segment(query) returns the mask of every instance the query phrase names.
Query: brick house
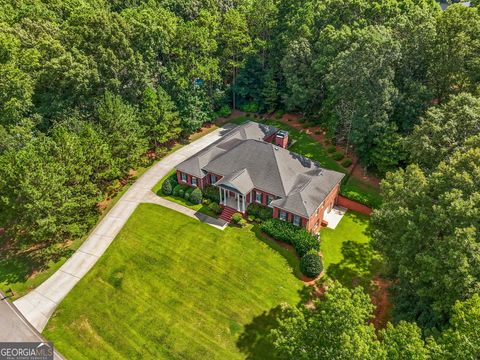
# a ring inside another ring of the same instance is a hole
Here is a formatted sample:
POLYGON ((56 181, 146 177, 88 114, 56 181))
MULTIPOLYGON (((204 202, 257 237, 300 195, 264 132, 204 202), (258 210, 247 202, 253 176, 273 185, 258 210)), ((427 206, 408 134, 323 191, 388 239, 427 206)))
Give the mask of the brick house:
POLYGON ((330 211, 337 202, 341 181, 345 174, 322 168, 312 160, 287 150, 288 142, 288 133, 270 126, 253 122, 248 122, 231 130, 221 139, 176 166, 178 183, 203 188, 208 185, 217 186, 220 196, 220 203, 224 209, 220 217, 228 221, 235 212, 245 213, 248 206, 253 203, 273 207, 273 217, 304 227, 311 232, 318 232, 324 220, 324 213, 330 211))

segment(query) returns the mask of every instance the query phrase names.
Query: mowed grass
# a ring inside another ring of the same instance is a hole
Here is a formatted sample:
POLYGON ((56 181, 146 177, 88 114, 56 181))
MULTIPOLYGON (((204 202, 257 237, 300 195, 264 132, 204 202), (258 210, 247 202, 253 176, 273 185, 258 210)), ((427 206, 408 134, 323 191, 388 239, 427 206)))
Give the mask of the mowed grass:
POLYGON ((327 275, 340 281, 348 286, 359 285, 368 286, 371 279, 381 265, 381 260, 379 256, 373 249, 371 243, 371 238, 368 233, 369 217, 352 211, 347 212, 335 229, 325 228, 321 229, 321 251, 323 255, 323 261, 325 270, 327 275))
POLYGON ((142 204, 137 209, 105 254, 90 272, 86 275, 61 304, 45 329, 44 334, 69 359, 220 359, 271 358, 271 349, 267 346, 263 347, 259 337, 265 336, 264 325, 258 319, 282 303, 298 304, 304 289, 303 283, 296 278, 285 257, 260 238, 250 229, 228 228, 222 231, 173 211, 153 204, 142 204), (248 329, 250 335, 245 338, 244 329, 248 329), (241 349, 236 344, 243 337, 241 349), (257 324, 261 324, 255 334, 257 324))

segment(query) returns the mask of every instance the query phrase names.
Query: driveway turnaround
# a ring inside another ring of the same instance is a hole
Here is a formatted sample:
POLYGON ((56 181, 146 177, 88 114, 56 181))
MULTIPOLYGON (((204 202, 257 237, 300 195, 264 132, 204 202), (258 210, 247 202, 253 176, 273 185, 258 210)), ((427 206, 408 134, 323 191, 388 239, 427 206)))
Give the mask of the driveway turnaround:
MULTIPOLYGON (((23 316, 15 306, 11 303, 9 301, 1 291, 0 294, 0 319, 2 320, 0 326, 0 342, 47 342, 39 333, 23 316)), ((59 353, 55 352, 54 357, 55 360, 60 360, 64 359, 59 353)))
MULTIPOLYGON (((92 267, 109 246, 138 205, 143 202, 150 202, 159 203, 161 200, 150 191, 173 167, 225 135, 230 130, 226 128, 221 128, 185 146, 164 158, 152 167, 136 181, 97 225, 82 246, 49 278, 39 286, 26 295, 13 302, 23 315, 33 326, 37 330, 41 332, 44 328, 57 306, 69 292, 92 267)), ((222 227, 222 222, 212 222, 208 219, 195 214, 186 213, 192 210, 181 207, 181 211, 191 216, 211 222, 211 226, 222 227)), ((162 205, 173 208, 170 201, 166 205, 162 202, 162 205)))

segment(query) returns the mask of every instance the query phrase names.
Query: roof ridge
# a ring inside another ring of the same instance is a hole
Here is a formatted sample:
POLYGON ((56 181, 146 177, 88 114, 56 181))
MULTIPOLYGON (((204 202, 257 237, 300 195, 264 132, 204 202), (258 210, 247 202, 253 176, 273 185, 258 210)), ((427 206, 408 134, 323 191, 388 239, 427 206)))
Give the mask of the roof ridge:
POLYGON ((238 170, 233 171, 233 173, 237 173, 230 179, 233 180, 239 177, 242 173, 247 172, 248 174, 248 170, 246 168, 242 168, 244 169, 238 170))
POLYGON ((285 186, 281 172, 279 166, 279 160, 277 156, 277 154, 279 147, 278 145, 275 145, 271 143, 266 143, 264 140, 263 143, 269 144, 275 160, 275 163, 278 175, 279 176, 283 191, 285 194, 286 197, 288 195, 287 190, 285 186))

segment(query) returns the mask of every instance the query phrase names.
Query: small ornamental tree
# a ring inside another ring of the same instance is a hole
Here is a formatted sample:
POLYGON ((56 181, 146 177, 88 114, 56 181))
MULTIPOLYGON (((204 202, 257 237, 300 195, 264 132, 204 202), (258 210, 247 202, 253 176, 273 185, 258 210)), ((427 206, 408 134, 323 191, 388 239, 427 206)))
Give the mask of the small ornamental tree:
POLYGON ((243 215, 240 213, 236 213, 232 215, 232 221, 235 223, 239 224, 242 219, 243 219, 243 215))
POLYGON ((172 185, 170 179, 167 179, 167 180, 163 182, 162 187, 162 193, 165 195, 171 195, 173 190, 172 185))
POLYGON ((203 195, 201 190, 200 188, 196 188, 191 192, 189 201, 194 204, 200 204, 202 200, 203 195))
POLYGON ((302 273, 306 276, 310 278, 315 278, 322 272, 323 268, 322 260, 318 254, 314 252, 310 252, 302 257, 300 263, 300 268, 302 273))

